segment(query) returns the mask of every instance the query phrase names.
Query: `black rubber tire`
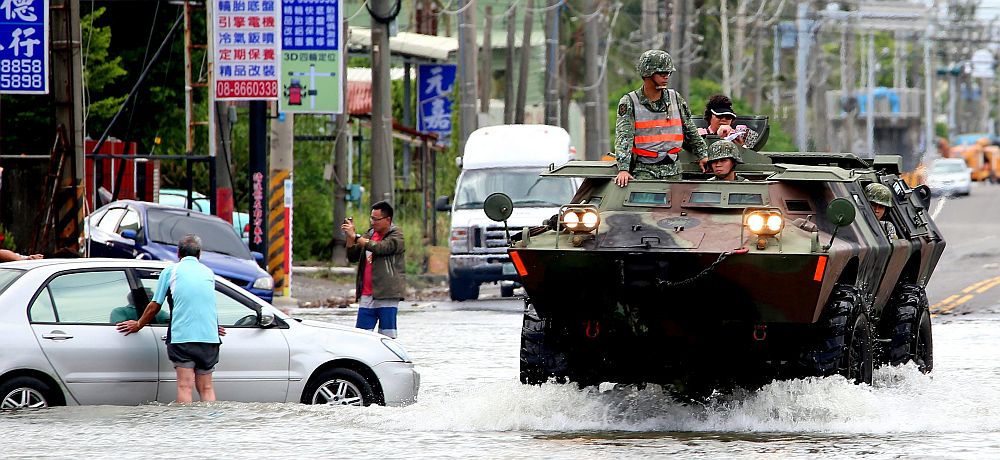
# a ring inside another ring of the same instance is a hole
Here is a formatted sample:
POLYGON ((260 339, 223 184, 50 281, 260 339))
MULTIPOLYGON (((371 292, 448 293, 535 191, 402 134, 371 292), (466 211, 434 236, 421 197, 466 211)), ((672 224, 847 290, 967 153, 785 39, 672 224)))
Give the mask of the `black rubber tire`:
POLYGON ((931 315, 928 308, 925 303, 923 308, 920 313, 917 323, 916 334, 916 338, 913 343, 914 351, 912 356, 920 371, 924 373, 930 373, 933 369, 933 340, 931 320, 931 315))
MULTIPOLYGON (((361 406, 368 406, 378 402, 373 389, 366 378, 354 370, 343 368, 326 369, 313 377, 303 391, 301 402, 305 404, 340 404, 335 401, 330 401, 327 397, 320 393, 320 389, 334 382, 343 382, 348 384, 349 393, 361 397, 361 406)), ((358 405, 356 404, 343 404, 347 405, 358 405)))
POLYGON ((461 279, 457 279, 453 277, 449 277, 449 294, 452 301, 459 301, 474 300, 478 299, 480 289, 478 283, 465 281, 461 279))
POLYGON ((28 408, 42 408, 59 405, 62 405, 62 401, 57 398, 55 393, 49 385, 35 378, 27 376, 18 376, 0 383, 0 409, 7 410, 12 410, 28 408), (10 402, 7 398, 13 398, 20 401, 21 395, 16 394, 27 390, 30 394, 29 407, 10 407, 10 402))
POLYGON ((885 325, 882 329, 882 337, 889 340, 887 347, 880 361, 885 364, 896 366, 904 364, 913 360, 916 350, 917 331, 920 312, 927 310, 928 306, 925 292, 922 286, 907 283, 900 285, 895 295, 883 314, 885 319, 885 325))
POLYGON ((515 288, 514 284, 506 285, 501 282, 500 289, 501 297, 506 298, 513 297, 515 288))
POLYGON ((839 374, 856 383, 871 383, 874 365, 873 334, 866 314, 860 304, 860 297, 855 287, 842 284, 836 284, 818 321, 814 326, 811 342, 807 343, 800 355, 799 364, 804 375, 821 377, 839 374))
POLYGON ((552 336, 546 337, 546 333, 551 333, 546 326, 546 322, 538 317, 533 307, 529 304, 525 310, 521 337, 520 360, 520 380, 523 384, 540 385, 547 382, 549 378, 554 377, 559 381, 565 381, 566 373, 566 355, 557 351, 551 346, 552 336))

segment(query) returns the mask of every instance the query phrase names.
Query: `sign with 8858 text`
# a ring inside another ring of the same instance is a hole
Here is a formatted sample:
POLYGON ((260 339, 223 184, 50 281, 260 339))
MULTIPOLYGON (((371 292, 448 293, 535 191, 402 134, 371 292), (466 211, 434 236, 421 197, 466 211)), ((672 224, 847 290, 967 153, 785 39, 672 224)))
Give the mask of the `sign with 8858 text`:
POLYGON ((49 46, 48 19, 48 0, 0 0, 0 94, 48 94, 48 52, 49 46))

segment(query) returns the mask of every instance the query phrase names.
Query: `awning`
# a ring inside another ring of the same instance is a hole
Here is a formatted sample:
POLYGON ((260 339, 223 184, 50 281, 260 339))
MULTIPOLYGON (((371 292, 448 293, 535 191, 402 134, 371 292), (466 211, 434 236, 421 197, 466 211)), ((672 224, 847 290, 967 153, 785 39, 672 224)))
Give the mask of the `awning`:
MULTIPOLYGON (((453 54, 457 52, 459 45, 456 37, 435 36, 408 32, 400 32, 395 36, 390 38, 390 50, 393 55, 427 60, 444 61, 450 60, 453 54)), ((349 52, 365 52, 371 48, 371 29, 362 27, 350 27, 347 43, 349 52)))

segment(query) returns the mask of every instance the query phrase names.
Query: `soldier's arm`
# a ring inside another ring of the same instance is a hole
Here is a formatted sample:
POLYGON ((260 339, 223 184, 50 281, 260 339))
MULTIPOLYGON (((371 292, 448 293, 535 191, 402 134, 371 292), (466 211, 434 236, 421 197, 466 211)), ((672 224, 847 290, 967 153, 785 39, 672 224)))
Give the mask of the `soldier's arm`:
POLYGON ((708 147, 703 137, 699 134, 698 129, 691 119, 691 113, 685 100, 677 95, 682 121, 682 126, 684 135, 684 139, 682 147, 687 151, 696 155, 701 158, 707 158, 708 152, 708 147))
POLYGON ((634 109, 630 99, 626 93, 619 101, 616 121, 615 154, 619 171, 630 171, 632 160, 632 147, 634 144, 634 122, 635 122, 634 109))

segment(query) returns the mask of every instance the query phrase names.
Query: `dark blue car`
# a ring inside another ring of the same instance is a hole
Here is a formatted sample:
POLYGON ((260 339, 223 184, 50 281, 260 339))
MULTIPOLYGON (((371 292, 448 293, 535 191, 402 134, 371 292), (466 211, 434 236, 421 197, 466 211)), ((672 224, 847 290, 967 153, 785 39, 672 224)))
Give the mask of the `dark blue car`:
POLYGON ((264 257, 258 253, 251 253, 235 232, 230 224, 218 217, 180 208, 139 201, 121 200, 103 206, 88 216, 85 226, 90 257, 131 258, 176 261, 177 243, 184 235, 191 233, 199 236, 202 241, 201 261, 219 275, 270 303, 273 298, 273 278, 257 264, 264 257))

